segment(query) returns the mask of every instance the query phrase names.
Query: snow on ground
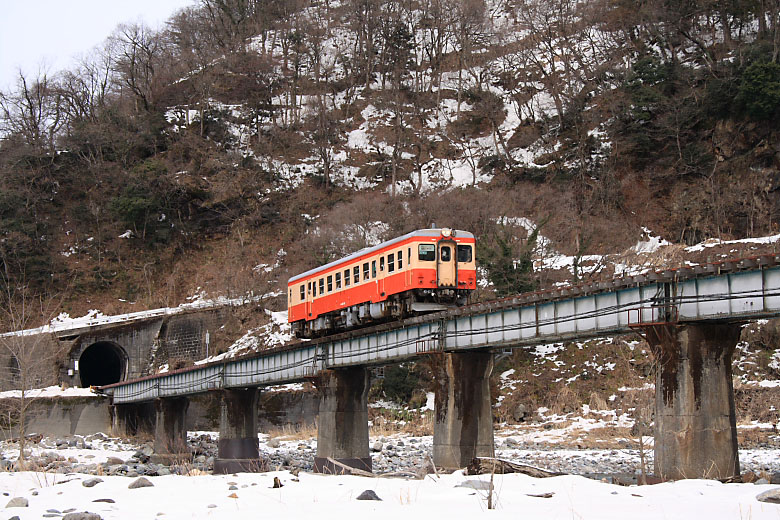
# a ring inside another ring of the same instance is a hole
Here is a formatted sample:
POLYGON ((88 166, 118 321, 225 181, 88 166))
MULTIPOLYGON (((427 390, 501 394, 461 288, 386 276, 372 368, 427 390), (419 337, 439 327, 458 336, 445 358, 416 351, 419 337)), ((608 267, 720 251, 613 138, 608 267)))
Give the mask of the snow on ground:
POLYGON ((369 517, 377 519, 418 518, 463 518, 469 515, 490 515, 495 518, 659 519, 693 518, 726 519, 744 518, 776 520, 780 514, 780 505, 757 502, 756 496, 777 486, 746 484, 722 484, 716 481, 690 480, 640 487, 623 487, 576 476, 567 476, 539 479, 520 474, 495 475, 493 485, 494 512, 487 511, 490 476, 466 476, 461 472, 417 479, 329 476, 301 473, 296 476, 285 471, 254 474, 149 477, 153 487, 127 489, 135 479, 119 476, 103 476, 101 482, 90 488, 81 484, 90 477, 78 474, 0 473, 0 486, 9 497, 25 497, 29 502, 29 508, 4 508, 4 513, 26 520, 71 509, 96 513, 105 520, 147 518, 181 519, 202 518, 224 519, 287 518, 346 518, 369 517), (382 501, 356 500, 365 490, 373 490, 382 501), (273 488, 274 478, 278 478, 283 487, 273 488))
POLYGON ((685 252, 699 252, 712 247, 724 245, 745 244, 773 244, 780 241, 780 234, 770 236, 749 238, 737 240, 729 240, 725 241, 715 238, 709 239, 699 244, 685 248, 685 252))
MULTIPOLYGON (((49 398, 76 397, 100 397, 96 394, 89 388, 82 388, 78 387, 68 388, 63 388, 59 386, 51 386, 45 388, 28 390, 25 395, 28 399, 49 398)), ((11 398, 21 398, 21 390, 11 390, 9 391, 0 392, 0 399, 11 398)))

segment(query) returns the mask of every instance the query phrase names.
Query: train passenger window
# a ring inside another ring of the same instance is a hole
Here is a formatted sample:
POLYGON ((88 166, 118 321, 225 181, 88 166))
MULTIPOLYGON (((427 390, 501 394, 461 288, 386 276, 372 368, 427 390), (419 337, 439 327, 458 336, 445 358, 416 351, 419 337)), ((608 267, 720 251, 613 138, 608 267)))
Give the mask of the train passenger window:
POLYGON ((440 249, 440 253, 441 261, 444 262, 449 262, 451 259, 451 248, 448 246, 442 246, 440 249))
POLYGON ((394 272, 395 268, 394 259, 395 256, 394 253, 390 253, 387 258, 388 272, 394 272))
POLYGON ((424 261, 436 261, 436 248, 435 244, 419 244, 419 260, 424 261))
POLYGON ((293 300, 292 299, 292 289, 289 289, 288 300, 289 301, 293 300))
POLYGON ((344 270, 344 281, 345 287, 349 287, 350 285, 350 271, 351 270, 348 269, 344 270))
POLYGON ((335 286, 337 290, 340 289, 341 289, 341 273, 336 273, 335 276, 335 286))
MULTIPOLYGON (((310 280, 308 283, 308 287, 307 289, 309 294, 311 294, 312 290, 312 283, 310 280)), ((316 284, 315 286, 315 292, 316 290, 316 284)))
POLYGON ((457 245, 457 262, 472 262, 472 247, 469 245, 457 245))
POLYGON ((360 279, 360 268, 359 266, 355 266, 353 269, 353 275, 355 284, 359 283, 360 279))
POLYGON ((324 282, 325 282, 324 278, 320 278, 322 279, 319 279, 319 291, 320 295, 324 294, 325 290, 325 287, 324 282))
POLYGON ((328 292, 332 292, 333 288, 333 279, 332 275, 327 277, 327 288, 328 292))
POLYGON ((411 248, 410 246, 407 250, 407 264, 411 266, 411 248))
POLYGON ((385 261, 385 259, 383 255, 381 258, 380 256, 380 271, 384 271, 385 261))
POLYGON ((376 260, 375 260, 371 262, 371 276, 372 278, 376 278, 377 274, 377 264, 376 260))
POLYGON ((403 258, 402 251, 398 251, 397 256, 398 265, 398 269, 401 270, 403 267, 403 258))
POLYGON ((305 285, 301 285, 300 288, 300 296, 301 300, 305 300, 305 285))
POLYGON ((363 264, 363 279, 364 281, 368 279, 369 279, 369 272, 370 274, 369 267, 369 262, 368 264, 367 262, 363 264))

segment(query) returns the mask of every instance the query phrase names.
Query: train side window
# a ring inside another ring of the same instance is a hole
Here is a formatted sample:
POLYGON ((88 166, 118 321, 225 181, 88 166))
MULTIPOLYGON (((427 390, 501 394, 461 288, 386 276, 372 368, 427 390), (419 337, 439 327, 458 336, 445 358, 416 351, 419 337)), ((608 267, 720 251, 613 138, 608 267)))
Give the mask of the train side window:
POLYGON ((376 278, 377 274, 377 264, 376 260, 375 260, 371 262, 371 276, 372 278, 376 278))
POLYGON ((472 261, 472 247, 469 245, 457 245, 457 261, 461 263, 466 263, 472 261))
POLYGON ((319 291, 320 295, 324 294, 325 290, 325 284, 324 286, 325 281, 324 278, 320 278, 322 279, 319 279, 319 291))
POLYGON ((436 248, 435 244, 420 244, 418 253, 420 261, 436 261, 436 248))
POLYGON ((380 272, 384 271, 385 263, 385 259, 383 255, 381 258, 380 256, 380 272))
POLYGON ((398 251, 397 256, 397 260, 399 272, 403 267, 403 256, 402 251, 398 251))
POLYGON ((327 277, 327 288, 328 292, 332 292, 333 290, 333 279, 332 275, 327 277))
POLYGON ((338 289, 336 290, 341 289, 341 274, 340 272, 335 274, 335 288, 338 289))
POLYGON ((350 269, 346 269, 345 271, 344 269, 344 283, 345 287, 349 287, 350 285, 350 269))
POLYGON ((407 264, 411 266, 411 248, 410 246, 407 250, 407 264))
POLYGON ((387 258, 388 272, 394 272, 395 268, 394 259, 395 256, 394 253, 390 253, 387 258))
POLYGON ((369 275, 370 271, 369 270, 369 263, 367 262, 363 264, 363 279, 364 281, 369 279, 369 275))
POLYGON ((292 289, 289 289, 288 300, 289 301, 291 302, 292 298, 292 289))
POLYGON ((360 267, 358 266, 354 266, 353 271, 353 275, 355 284, 359 283, 360 279, 360 267))
MULTIPOLYGON (((307 290, 310 295, 312 292, 312 283, 310 280, 307 285, 307 290)), ((316 284, 315 286, 315 292, 316 290, 316 284)))
POLYGON ((300 287, 300 296, 301 300, 305 300, 305 294, 306 288, 305 290, 305 285, 302 284, 300 287))

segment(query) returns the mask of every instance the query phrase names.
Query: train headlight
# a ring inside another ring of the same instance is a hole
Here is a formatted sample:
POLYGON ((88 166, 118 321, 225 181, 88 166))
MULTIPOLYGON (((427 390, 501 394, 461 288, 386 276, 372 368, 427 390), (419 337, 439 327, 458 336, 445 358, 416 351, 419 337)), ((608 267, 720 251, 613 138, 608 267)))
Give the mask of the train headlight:
POLYGON ((450 228, 443 228, 441 232, 442 236, 446 237, 450 237, 452 234, 452 229, 450 228))

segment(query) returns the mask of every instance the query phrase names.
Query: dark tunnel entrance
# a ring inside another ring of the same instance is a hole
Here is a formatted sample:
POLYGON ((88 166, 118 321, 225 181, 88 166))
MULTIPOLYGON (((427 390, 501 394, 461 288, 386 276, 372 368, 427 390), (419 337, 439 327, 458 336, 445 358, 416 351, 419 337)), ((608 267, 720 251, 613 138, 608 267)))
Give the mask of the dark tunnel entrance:
POLYGON ((116 383, 122 380, 125 372, 126 358, 124 351, 118 345, 108 342, 99 342, 91 345, 82 352, 78 362, 81 385, 83 387, 106 385, 116 383))

